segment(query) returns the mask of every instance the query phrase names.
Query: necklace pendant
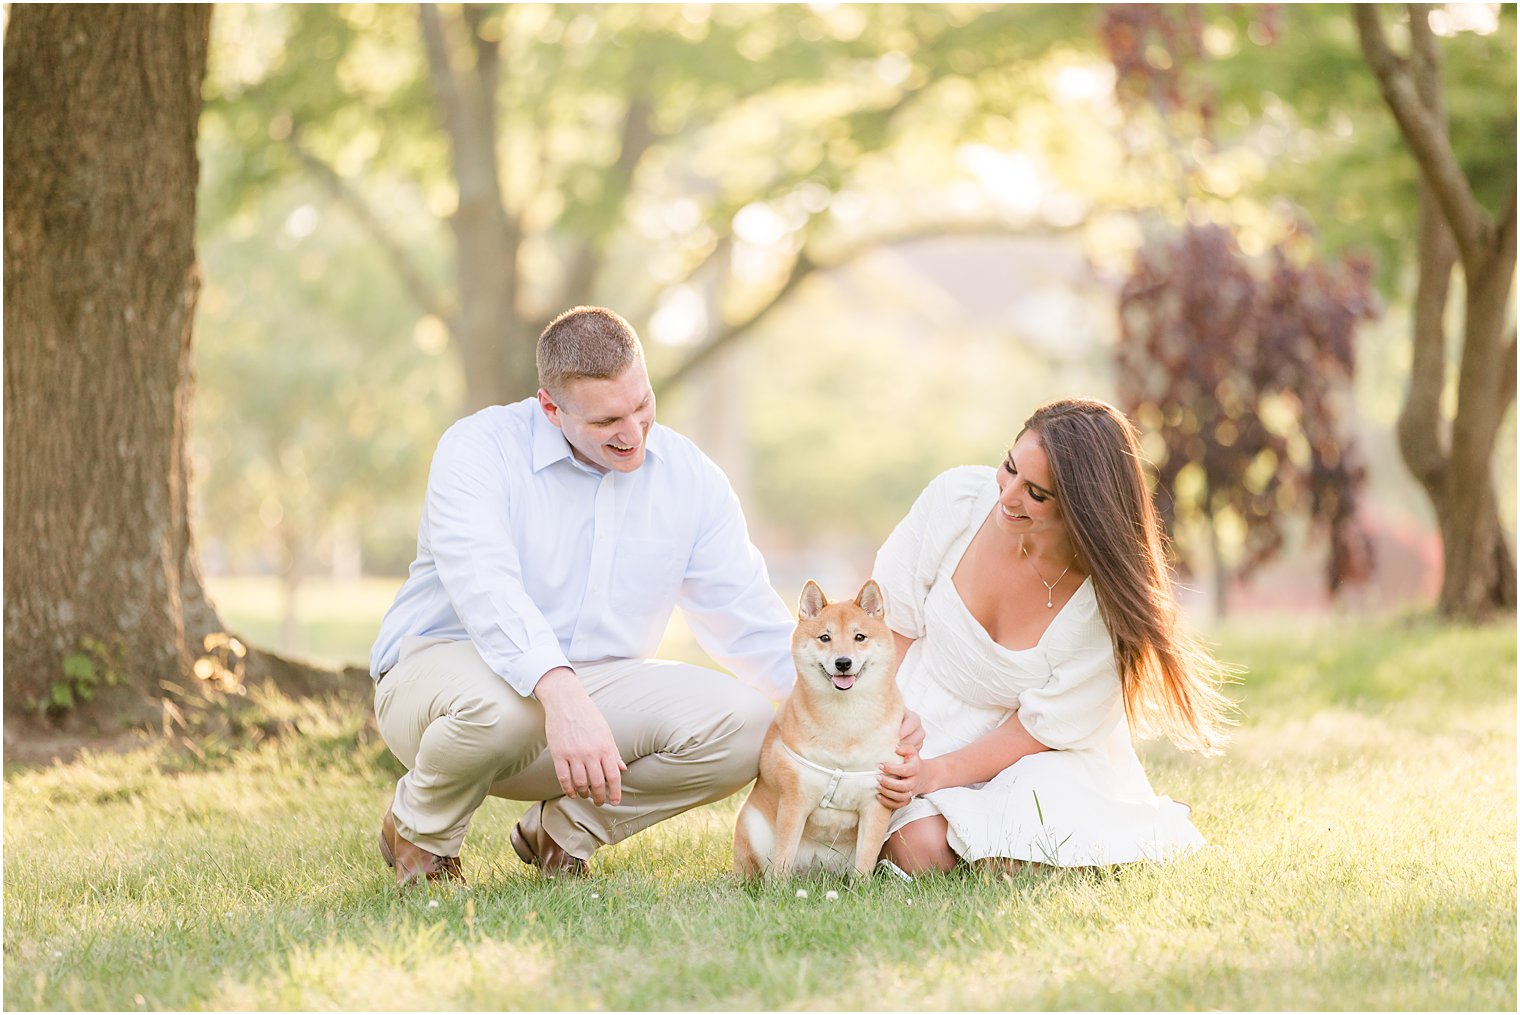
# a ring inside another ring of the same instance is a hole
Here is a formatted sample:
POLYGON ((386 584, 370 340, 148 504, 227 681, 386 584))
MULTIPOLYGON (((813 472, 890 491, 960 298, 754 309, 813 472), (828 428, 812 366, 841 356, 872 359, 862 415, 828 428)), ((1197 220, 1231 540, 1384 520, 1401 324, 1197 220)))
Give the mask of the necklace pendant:
POLYGON ((1047 603, 1047 608, 1053 609, 1053 592, 1048 596, 1047 603))

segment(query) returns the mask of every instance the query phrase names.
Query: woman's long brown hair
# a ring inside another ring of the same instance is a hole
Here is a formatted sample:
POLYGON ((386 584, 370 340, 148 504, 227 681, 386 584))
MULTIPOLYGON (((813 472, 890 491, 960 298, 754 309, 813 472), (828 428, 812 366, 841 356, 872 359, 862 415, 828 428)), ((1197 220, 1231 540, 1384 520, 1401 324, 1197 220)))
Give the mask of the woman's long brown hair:
POLYGON ((1038 437, 1048 458, 1055 493, 1080 562, 1092 577, 1100 609, 1113 643, 1131 729, 1139 737, 1165 735, 1181 748, 1216 754, 1227 741, 1233 703, 1219 689, 1229 673, 1205 649, 1178 629, 1177 608, 1164 551, 1161 524, 1145 479, 1137 431, 1123 412, 1099 400, 1075 399, 1053 402, 1037 410, 1023 426, 1038 437))

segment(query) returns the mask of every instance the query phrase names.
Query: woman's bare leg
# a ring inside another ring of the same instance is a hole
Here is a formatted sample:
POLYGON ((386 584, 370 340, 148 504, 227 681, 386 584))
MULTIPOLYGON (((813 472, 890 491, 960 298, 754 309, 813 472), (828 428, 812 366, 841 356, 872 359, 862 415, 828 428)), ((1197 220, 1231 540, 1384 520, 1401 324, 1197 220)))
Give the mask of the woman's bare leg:
POLYGON ((882 855, 910 875, 932 870, 949 871, 957 865, 959 858, 949 846, 947 838, 948 824, 945 818, 939 815, 932 815, 909 823, 889 836, 882 855))

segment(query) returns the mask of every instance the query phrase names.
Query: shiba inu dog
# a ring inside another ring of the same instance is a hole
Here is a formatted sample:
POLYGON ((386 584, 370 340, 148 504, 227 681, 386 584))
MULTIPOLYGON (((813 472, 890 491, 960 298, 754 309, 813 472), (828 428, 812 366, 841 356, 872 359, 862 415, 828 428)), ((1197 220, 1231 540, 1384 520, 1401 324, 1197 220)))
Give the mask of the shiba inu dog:
POLYGON ((735 872, 743 878, 778 877, 819 867, 834 873, 870 874, 885 838, 891 812, 877 800, 877 764, 893 760, 905 709, 895 681, 897 662, 894 639, 886 623, 884 598, 875 581, 867 581, 853 602, 829 603, 820 587, 810 579, 802 591, 792 645, 798 680, 780 709, 762 745, 758 780, 740 811, 735 828, 735 872))

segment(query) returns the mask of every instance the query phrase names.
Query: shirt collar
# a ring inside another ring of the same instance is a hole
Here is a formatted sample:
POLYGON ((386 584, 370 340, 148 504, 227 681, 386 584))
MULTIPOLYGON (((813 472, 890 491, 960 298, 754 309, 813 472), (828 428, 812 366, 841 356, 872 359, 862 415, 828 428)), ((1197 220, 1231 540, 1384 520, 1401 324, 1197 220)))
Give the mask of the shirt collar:
MULTIPOLYGON (((541 407, 535 401, 530 410, 532 446, 532 469, 536 473, 561 460, 569 459, 579 467, 588 468, 574 458, 572 449, 561 429, 548 420, 541 407)), ((663 426, 657 423, 651 427, 646 440, 646 455, 663 460, 668 458, 668 437, 663 426)))
POLYGON ((532 468, 535 473, 563 459, 572 458, 572 450, 562 431, 547 419, 541 407, 535 400, 530 409, 530 425, 532 441, 532 468))

